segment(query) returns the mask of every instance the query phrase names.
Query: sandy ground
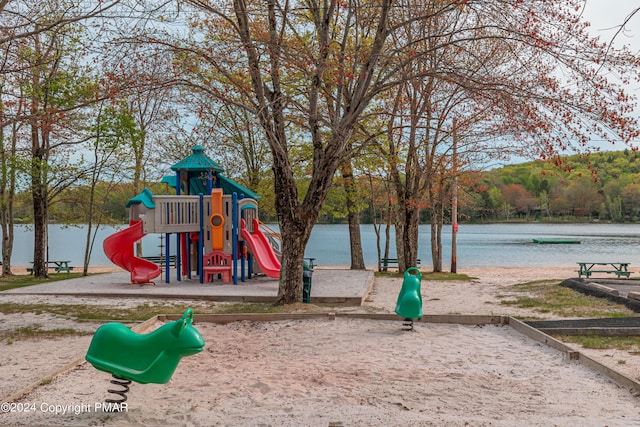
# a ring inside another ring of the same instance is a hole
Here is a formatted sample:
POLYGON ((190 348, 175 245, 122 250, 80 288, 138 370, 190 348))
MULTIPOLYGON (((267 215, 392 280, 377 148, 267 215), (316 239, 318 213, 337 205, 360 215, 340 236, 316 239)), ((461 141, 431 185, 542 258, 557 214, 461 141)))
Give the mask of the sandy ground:
MULTIPOLYGON (((196 325, 206 341, 204 352, 182 359, 169 384, 132 384, 125 410, 116 414, 102 411, 110 376, 85 363, 40 386, 8 407, 14 412, 0 413, 0 425, 132 425, 325 426, 578 426, 640 426, 640 402, 637 395, 557 351, 525 337, 506 326, 470 326, 416 323, 416 332, 401 331, 401 322, 338 318, 332 321, 326 319, 261 323, 243 321, 225 325, 200 323, 196 325)), ((576 275, 572 269, 492 269, 461 270, 477 279, 472 282, 424 282, 422 289, 425 314, 447 314, 542 315, 500 304, 513 284, 542 279, 562 279, 576 275)), ((1 341, 0 396, 10 395, 85 354, 92 337, 88 335, 62 339, 1 341)), ((60 317, 36 313, 23 315, 0 315, 0 333, 33 324, 49 329, 71 327, 91 333, 98 325, 60 317)), ((378 278, 364 307, 355 310, 370 312, 393 312, 402 279, 378 278)), ((640 374, 640 357, 636 353, 611 351, 584 352, 636 380, 640 374)), ((34 297, 4 295, 0 302, 34 302, 34 297)), ((84 298, 53 298, 55 304, 88 303, 84 298)), ((90 303, 110 305, 120 302, 103 298, 90 303)), ((127 300, 133 306, 150 301, 127 300)))

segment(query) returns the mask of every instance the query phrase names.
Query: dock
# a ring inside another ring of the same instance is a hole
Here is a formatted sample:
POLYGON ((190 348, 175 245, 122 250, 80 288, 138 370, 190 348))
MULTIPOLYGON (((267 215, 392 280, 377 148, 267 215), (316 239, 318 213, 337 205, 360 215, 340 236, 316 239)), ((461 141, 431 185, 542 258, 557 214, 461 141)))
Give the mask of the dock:
POLYGON ((567 238, 534 238, 532 239, 534 243, 543 244, 580 244, 581 242, 580 240, 567 238))

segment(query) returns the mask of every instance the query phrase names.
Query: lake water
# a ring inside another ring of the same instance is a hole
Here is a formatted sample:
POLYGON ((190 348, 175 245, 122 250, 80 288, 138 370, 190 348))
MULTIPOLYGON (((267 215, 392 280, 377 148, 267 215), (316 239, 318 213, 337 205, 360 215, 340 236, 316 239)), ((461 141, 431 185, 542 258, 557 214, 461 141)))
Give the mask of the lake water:
MULTIPOLYGON (((460 224, 457 241, 457 264, 459 269, 466 267, 561 267, 574 266, 579 261, 612 261, 629 262, 636 267, 640 265, 640 225, 624 224, 550 224, 533 223, 529 224, 504 224, 470 225, 460 224), (582 244, 537 244, 532 242, 532 238, 574 238, 580 240, 582 244)), ((350 266, 348 225, 315 225, 305 255, 315 258, 318 265, 350 266)), ((50 259, 67 259, 77 266, 82 265, 85 243, 86 228, 50 225, 48 252, 50 259)), ((14 252, 12 260, 13 265, 28 265, 33 258, 32 252, 33 232, 30 226, 17 226, 14 252)), ((361 229, 366 265, 373 267, 377 266, 376 238, 372 225, 363 225, 361 229)), ((102 250, 102 241, 111 234, 124 227, 101 227, 90 265, 98 266, 111 265, 102 250)), ((431 264, 429 225, 420 226, 419 257, 424 267, 429 268, 431 264)), ((147 235, 143 240, 144 255, 157 255, 160 251, 160 235, 147 235)), ((451 238, 450 227, 446 227, 443 237, 443 270, 449 270, 451 257, 451 238)), ((171 244, 175 249, 175 236, 172 236, 171 244)), ((395 245, 390 252, 395 256, 395 245)))

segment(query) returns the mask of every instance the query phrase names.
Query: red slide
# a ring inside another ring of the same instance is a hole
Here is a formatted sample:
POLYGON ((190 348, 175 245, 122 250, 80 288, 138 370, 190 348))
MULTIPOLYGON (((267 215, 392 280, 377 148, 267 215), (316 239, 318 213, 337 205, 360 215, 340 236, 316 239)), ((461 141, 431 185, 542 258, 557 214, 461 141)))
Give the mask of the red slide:
POLYGON ((133 244, 145 235, 142 230, 142 220, 130 221, 130 226, 113 234, 105 239, 103 243, 103 249, 106 256, 115 264, 127 271, 131 272, 131 283, 136 284, 153 283, 151 280, 161 275, 160 267, 153 262, 134 256, 133 244))
POLYGON ((241 234, 249 246, 260 268, 265 275, 274 278, 280 278, 280 263, 266 237, 259 229, 259 223, 257 219, 253 219, 253 233, 250 233, 246 228, 246 224, 244 219, 241 219, 241 234))

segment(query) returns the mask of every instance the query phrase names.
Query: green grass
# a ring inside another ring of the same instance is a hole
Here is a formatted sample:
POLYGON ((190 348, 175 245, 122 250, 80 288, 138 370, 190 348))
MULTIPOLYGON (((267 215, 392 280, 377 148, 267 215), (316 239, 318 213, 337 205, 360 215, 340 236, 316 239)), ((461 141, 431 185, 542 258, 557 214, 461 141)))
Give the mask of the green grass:
POLYGON ((84 335, 88 335, 92 332, 83 332, 72 328, 42 329, 42 325, 38 324, 33 324, 28 326, 16 328, 11 330, 0 331, 0 340, 7 340, 7 344, 12 344, 15 340, 36 339, 47 339, 67 336, 84 335))
MULTIPOLYGON (((123 323, 145 321, 157 315, 170 314, 181 314, 191 306, 197 314, 261 313, 276 313, 285 312, 293 307, 274 306, 269 304, 249 303, 236 303, 232 304, 224 303, 190 306, 179 304, 159 304, 155 305, 145 304, 132 308, 121 308, 105 306, 65 304, 50 305, 46 304, 33 304, 1 303, 0 312, 5 314, 26 313, 42 314, 46 313, 71 318, 76 321, 95 322, 102 322, 115 321, 123 323)), ((64 328, 45 330, 39 323, 27 326, 5 331, 0 331, 0 340, 11 346, 15 341, 34 339, 44 339, 68 336, 89 335, 93 332, 80 331, 72 328, 64 328)), ((304 308, 309 308, 308 303, 304 308)))
POLYGON ((527 308, 539 313, 548 314, 568 318, 601 318, 633 317, 639 315, 623 305, 612 302, 606 299, 582 294, 569 288, 559 286, 561 280, 545 280, 522 283, 514 285, 509 288, 510 293, 500 296, 502 305, 523 308, 527 308))
POLYGON ((287 307, 279 307, 268 304, 250 303, 244 303, 228 304, 222 303, 193 306, 181 304, 165 304, 161 305, 143 304, 134 308, 121 308, 108 306, 79 304, 33 304, 11 303, 0 303, 0 312, 5 314, 22 313, 33 313, 37 314, 48 313, 71 318, 81 321, 128 321, 133 322, 144 321, 156 315, 173 314, 183 313, 187 308, 192 307, 197 314, 257 313, 275 313, 287 311, 287 307))
MULTIPOLYGON (((472 281, 477 279, 464 274, 461 274, 445 272, 422 272, 422 280, 439 281, 472 281)), ((404 273, 393 271, 389 271, 385 272, 374 272, 374 277, 385 277, 400 278, 404 277, 404 273)))
POLYGON ((57 274, 53 273, 46 279, 38 279, 31 275, 22 275, 0 276, 0 292, 3 291, 45 283, 47 283, 74 278, 81 277, 83 273, 61 273, 57 274))
POLYGON ((594 334, 590 335, 575 335, 570 336, 564 335, 557 335, 554 337, 564 342, 579 344, 585 348, 596 349, 612 349, 625 350, 637 353, 640 349, 640 337, 607 337, 594 334))

